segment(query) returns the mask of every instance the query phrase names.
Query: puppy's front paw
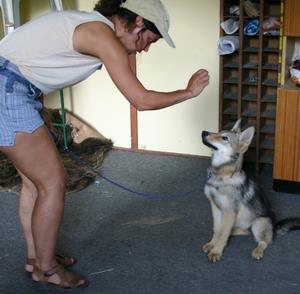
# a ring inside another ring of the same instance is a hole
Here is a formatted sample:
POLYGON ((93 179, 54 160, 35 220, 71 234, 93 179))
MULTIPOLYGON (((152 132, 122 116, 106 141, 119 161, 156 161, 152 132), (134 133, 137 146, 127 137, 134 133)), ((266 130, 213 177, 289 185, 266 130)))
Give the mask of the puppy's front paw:
POLYGON ((252 257, 255 259, 259 260, 263 258, 264 254, 264 249, 258 246, 258 247, 255 248, 252 252, 252 257))
POLYGON ((214 244, 210 242, 209 242, 205 244, 204 244, 202 248, 202 249, 205 253, 209 253, 214 246, 214 244))
POLYGON ((220 252, 216 252, 212 250, 212 252, 211 250, 208 254, 208 258, 210 261, 215 263, 216 262, 220 261, 221 257, 222 254, 220 252))

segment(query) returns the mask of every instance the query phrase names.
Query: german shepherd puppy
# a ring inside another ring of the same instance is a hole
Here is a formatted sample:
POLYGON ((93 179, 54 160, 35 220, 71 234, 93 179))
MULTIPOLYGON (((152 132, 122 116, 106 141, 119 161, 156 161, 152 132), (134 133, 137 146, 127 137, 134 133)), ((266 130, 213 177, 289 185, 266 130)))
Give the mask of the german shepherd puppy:
POLYGON ((202 142, 212 150, 211 166, 208 170, 208 176, 204 191, 210 203, 213 219, 213 236, 211 240, 202 247, 203 251, 207 254, 210 261, 215 262, 219 261, 221 257, 230 235, 242 235, 249 234, 251 230, 258 245, 252 252, 252 257, 258 260, 262 258, 267 247, 273 240, 274 231, 281 233, 294 229, 300 229, 300 218, 290 218, 281 220, 275 228, 274 216, 269 203, 266 197, 253 181, 249 179, 242 169, 243 155, 247 150, 253 138, 255 131, 254 127, 250 127, 241 132, 240 127, 241 119, 238 120, 230 131, 222 131, 218 133, 202 132, 202 142))

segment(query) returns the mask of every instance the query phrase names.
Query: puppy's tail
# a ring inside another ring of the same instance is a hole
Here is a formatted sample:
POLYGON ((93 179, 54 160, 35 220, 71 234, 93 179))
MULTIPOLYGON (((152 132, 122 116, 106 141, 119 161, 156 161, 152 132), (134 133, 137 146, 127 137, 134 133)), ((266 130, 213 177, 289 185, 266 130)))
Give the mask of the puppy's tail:
POLYGON ((279 221, 275 224, 275 233, 279 235, 283 235, 290 231, 295 230, 300 230, 300 218, 292 217, 288 218, 286 218, 279 221))

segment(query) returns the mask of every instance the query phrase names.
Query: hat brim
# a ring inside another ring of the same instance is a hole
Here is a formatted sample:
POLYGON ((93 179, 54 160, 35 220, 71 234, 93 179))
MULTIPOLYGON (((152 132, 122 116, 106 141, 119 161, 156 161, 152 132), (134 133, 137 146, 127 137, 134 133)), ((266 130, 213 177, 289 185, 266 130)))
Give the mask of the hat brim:
POLYGON ((176 48, 176 47, 173 41, 168 33, 164 31, 160 30, 160 28, 157 28, 160 33, 161 34, 163 38, 170 47, 175 48, 176 48))

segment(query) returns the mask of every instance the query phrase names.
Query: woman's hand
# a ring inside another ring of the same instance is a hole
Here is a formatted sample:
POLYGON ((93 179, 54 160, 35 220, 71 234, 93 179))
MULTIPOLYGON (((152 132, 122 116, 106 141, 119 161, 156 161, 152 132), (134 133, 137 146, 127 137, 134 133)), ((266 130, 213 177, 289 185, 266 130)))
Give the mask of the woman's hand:
POLYGON ((209 83, 209 78, 208 71, 203 69, 201 69, 199 70, 193 74, 189 81, 186 89, 190 92, 191 96, 190 98, 198 96, 209 83))

